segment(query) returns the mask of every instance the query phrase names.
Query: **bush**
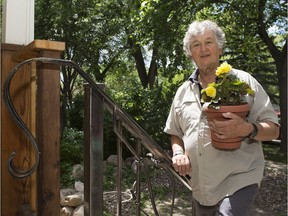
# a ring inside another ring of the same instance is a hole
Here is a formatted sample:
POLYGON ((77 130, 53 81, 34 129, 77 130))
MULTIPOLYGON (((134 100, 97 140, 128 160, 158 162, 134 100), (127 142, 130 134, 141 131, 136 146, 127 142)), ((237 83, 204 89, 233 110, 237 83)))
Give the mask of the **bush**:
POLYGON ((71 128, 65 128, 61 141, 60 150, 61 161, 60 165, 61 179, 61 187, 69 187, 73 185, 74 184, 74 180, 72 176, 71 177, 73 165, 78 164, 83 164, 84 156, 83 135, 83 131, 79 131, 71 128))

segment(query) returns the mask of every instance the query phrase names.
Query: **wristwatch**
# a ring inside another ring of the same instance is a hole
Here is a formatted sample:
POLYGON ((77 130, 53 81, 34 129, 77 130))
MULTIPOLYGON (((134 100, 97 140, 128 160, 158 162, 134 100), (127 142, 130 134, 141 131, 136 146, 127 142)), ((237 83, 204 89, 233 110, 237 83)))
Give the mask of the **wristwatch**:
POLYGON ((246 136, 248 138, 252 139, 257 136, 258 132, 258 128, 256 124, 252 123, 253 127, 253 129, 251 133, 246 136))

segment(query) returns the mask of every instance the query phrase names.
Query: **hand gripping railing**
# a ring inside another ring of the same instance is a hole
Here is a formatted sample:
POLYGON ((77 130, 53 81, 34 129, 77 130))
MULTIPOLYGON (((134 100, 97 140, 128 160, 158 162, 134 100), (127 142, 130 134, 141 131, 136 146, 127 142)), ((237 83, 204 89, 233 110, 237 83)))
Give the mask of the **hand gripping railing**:
MULTIPOLYGON (((3 91, 4 101, 10 114, 12 118, 27 136, 30 140, 33 147, 35 151, 35 163, 29 169, 25 170, 21 170, 16 167, 13 162, 16 152, 13 152, 10 156, 8 160, 8 169, 11 174, 16 177, 21 178, 27 177, 37 170, 39 163, 39 158, 40 154, 37 143, 35 138, 32 134, 15 109, 11 98, 9 89, 11 81, 14 76, 18 70, 26 64, 33 62, 39 62, 59 65, 72 67, 91 87, 102 98, 106 108, 109 112, 116 116, 116 119, 120 120, 124 127, 135 137, 140 140, 141 144, 143 144, 146 149, 150 151, 161 165, 189 189, 191 189, 188 178, 181 176, 173 169, 171 157, 127 114, 119 107, 113 101, 94 81, 91 77, 80 68, 77 64, 72 61, 68 60, 41 57, 39 58, 35 58, 29 59, 20 63, 14 67, 8 75, 5 81, 3 91)), ((138 161, 142 159, 137 157, 137 153, 129 144, 121 134, 117 130, 114 124, 114 130, 117 135, 120 139, 128 148, 131 151, 138 161)))

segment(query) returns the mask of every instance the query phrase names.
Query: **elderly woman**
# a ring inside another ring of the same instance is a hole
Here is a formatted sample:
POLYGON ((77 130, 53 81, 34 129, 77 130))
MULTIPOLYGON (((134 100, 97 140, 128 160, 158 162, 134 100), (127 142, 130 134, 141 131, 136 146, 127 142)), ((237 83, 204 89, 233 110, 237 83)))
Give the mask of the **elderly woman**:
POLYGON ((214 148, 211 144, 210 131, 206 115, 202 110, 200 90, 206 88, 208 84, 216 81, 215 71, 220 64, 220 57, 222 53, 225 40, 225 34, 217 24, 209 20, 192 22, 184 38, 184 52, 196 64, 197 68, 192 74, 189 79, 182 84, 177 91, 171 107, 164 131, 170 135, 173 154, 172 160, 175 170, 181 175, 187 175, 191 176, 190 182, 193 193, 193 202, 197 216, 206 215, 224 215, 245 216, 249 215, 263 175, 264 165, 264 157, 260 141, 278 138, 279 130, 278 120, 267 94, 261 86, 249 73, 236 69, 232 69, 239 79, 246 81, 255 92, 254 97, 247 97, 250 108, 248 119, 243 119, 232 113, 224 113, 225 121, 214 121, 211 129, 219 133, 218 138, 222 139, 238 137, 243 137, 241 147, 234 151, 225 151, 214 148))

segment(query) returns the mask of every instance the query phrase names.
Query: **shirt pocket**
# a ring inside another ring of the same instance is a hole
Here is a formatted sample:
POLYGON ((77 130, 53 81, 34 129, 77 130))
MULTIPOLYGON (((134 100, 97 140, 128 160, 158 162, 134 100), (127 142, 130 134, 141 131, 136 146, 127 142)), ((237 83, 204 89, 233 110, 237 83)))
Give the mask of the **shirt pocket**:
POLYGON ((180 105, 175 108, 178 116, 179 122, 181 128, 184 133, 189 129, 195 128, 199 122, 199 120, 201 113, 201 108, 196 98, 191 97, 184 99, 180 105))

